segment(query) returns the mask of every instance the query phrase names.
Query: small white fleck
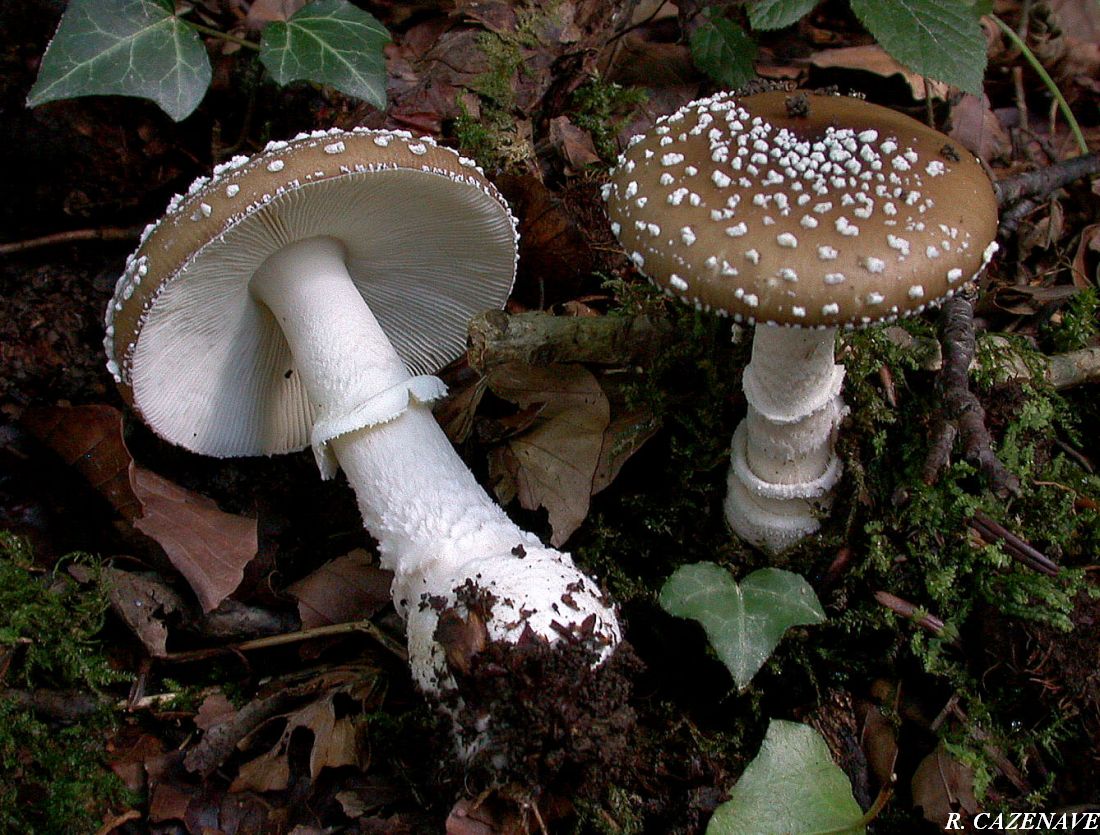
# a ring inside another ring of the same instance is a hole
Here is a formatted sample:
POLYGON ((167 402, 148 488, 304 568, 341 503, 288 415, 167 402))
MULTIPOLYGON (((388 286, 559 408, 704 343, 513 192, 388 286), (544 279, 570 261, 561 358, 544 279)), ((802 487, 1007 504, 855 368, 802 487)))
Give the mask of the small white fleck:
POLYGON ((227 197, 231 198, 237 195, 240 190, 240 186, 237 184, 231 184, 226 187, 225 193, 227 197))
POLYGON ((661 233, 661 229, 659 225, 652 223, 646 224, 646 228, 652 237, 658 237, 661 233))
POLYGON ((343 141, 337 141, 337 142, 325 145, 323 149, 326 154, 332 155, 342 153, 345 151, 345 145, 343 141))
POLYGON ((644 267, 645 261, 644 256, 640 253, 636 251, 631 253, 631 259, 636 266, 640 269, 644 267))
POLYGON ((925 292, 923 286, 919 285, 912 285, 908 290, 908 297, 912 299, 922 298, 925 292))
POLYGON ((661 164, 666 167, 678 164, 684 162, 684 155, 681 153, 666 153, 661 158, 661 164))
POLYGON ((879 304, 883 302, 885 298, 883 294, 873 291, 867 294, 866 301, 869 304, 879 304))
POLYGON ((800 318, 804 318, 806 314, 806 308, 801 306, 792 306, 791 312, 794 317, 800 318))
POLYGON ((670 193, 667 198, 667 202, 671 205, 677 206, 681 204, 684 197, 688 195, 689 189, 681 187, 670 193))
POLYGON ((630 181, 627 185, 624 191, 624 199, 632 199, 637 193, 638 189, 638 185, 636 181, 630 181))
POLYGON ((822 306, 821 313, 824 316, 829 316, 839 314, 839 305, 836 303, 830 303, 822 306))
POLYGON ((279 158, 268 163, 266 167, 269 172, 275 173, 281 171, 285 166, 285 162, 279 158))
POLYGON ((827 245, 822 245, 817 248, 819 259, 824 261, 835 260, 839 254, 837 249, 827 245))
POLYGON ((427 146, 423 143, 414 143, 408 145, 408 150, 415 155, 422 155, 427 153, 427 146))
POLYGON ((755 308, 759 304, 758 296, 754 294, 743 294, 742 300, 747 306, 755 308))
POLYGON ((675 180, 674 176, 667 172, 663 172, 660 176, 659 181, 660 184, 666 186, 671 185, 675 180))
POLYGON ((843 282, 847 279, 843 273, 826 273, 824 276, 824 283, 828 285, 835 285, 843 282))
POLYGON ((938 248, 933 245, 928 245, 926 248, 926 256, 930 259, 934 259, 939 257, 941 253, 938 248))
POLYGON ((799 242, 794 234, 784 232, 777 236, 776 240, 779 246, 786 248, 797 248, 799 242))
POLYGON ((728 236, 733 237, 739 237, 744 235, 748 232, 746 222, 740 222, 732 227, 727 227, 725 231, 728 236))
POLYGON ((213 211, 211 206, 204 202, 200 202, 200 208, 201 214, 205 217, 210 217, 213 211))
POLYGON ((611 230, 616 237, 620 236, 621 228, 621 223, 614 221, 610 225, 611 230))
POLYGON ((928 175, 933 177, 945 174, 946 168, 943 162, 939 160, 933 160, 926 166, 925 170, 928 175))
POLYGON ((779 276, 784 280, 795 284, 798 280, 797 272, 793 268, 785 267, 780 269, 779 276))
POLYGON ((691 246, 696 241, 696 236, 693 229, 689 226, 684 226, 681 230, 681 237, 686 246, 691 246))
POLYGON ((644 208, 648 201, 648 198, 643 196, 636 199, 635 203, 638 208, 644 208))
POLYGON ((846 217, 838 217, 835 223, 835 229, 842 235, 848 237, 859 236, 859 227, 850 223, 846 217))
POLYGON ((859 140, 865 143, 872 143, 876 141, 878 137, 878 132, 872 128, 861 132, 858 135, 859 140))
POLYGON ((908 240, 892 234, 887 234, 887 243, 891 248, 900 252, 903 258, 910 254, 910 245, 908 240))
POLYGON ((963 270, 959 268, 953 268, 948 271, 947 276, 948 280, 953 283, 957 281, 962 278, 963 274, 963 270))
POLYGON ((745 258, 754 264, 759 264, 760 258, 759 252, 755 249, 750 249, 745 252, 745 258))
POLYGON ((387 147, 390 142, 392 138, 389 134, 381 134, 373 136, 373 141, 377 146, 382 147, 387 147))
POLYGON ((873 256, 869 256, 862 259, 861 263, 870 273, 877 274, 884 272, 886 265, 884 260, 873 256))
POLYGON ((732 181, 730 177, 720 170, 715 170, 712 174, 711 178, 715 185, 720 188, 725 188, 729 186, 732 181))
POLYGON ((684 172, 686 176, 694 176, 698 173, 698 169, 695 166, 689 165, 685 167, 684 172))
POLYGON ((677 274, 673 273, 670 277, 669 281, 672 286, 673 287, 681 292, 685 292, 688 288, 688 283, 677 274))

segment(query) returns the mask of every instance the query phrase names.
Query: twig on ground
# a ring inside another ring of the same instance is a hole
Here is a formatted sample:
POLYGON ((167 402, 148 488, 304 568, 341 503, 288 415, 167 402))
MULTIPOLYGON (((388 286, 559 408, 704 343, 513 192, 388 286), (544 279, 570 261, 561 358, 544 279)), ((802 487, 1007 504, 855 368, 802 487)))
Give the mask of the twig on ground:
POLYGON ((1060 570, 1058 565, 1052 561, 1045 555, 982 512, 977 510, 971 522, 973 529, 986 541, 997 540, 1001 541, 1006 552, 1014 559, 1032 569, 1048 576, 1057 576, 1060 570))
POLYGON ((920 609, 912 603, 888 592, 882 591, 875 591, 874 596, 879 604, 892 611, 938 637, 943 637, 944 623, 941 619, 920 609))
POLYGON ((120 241, 136 239, 140 236, 142 231, 142 227, 108 227, 104 228, 74 230, 46 235, 26 240, 0 244, 0 255, 7 255, 47 246, 76 242, 95 241, 120 241))
POLYGON ((1093 153, 1083 156, 1079 156, 1044 167, 1000 180, 993 185, 999 207, 1005 207, 1025 198, 1046 195, 1079 179, 1100 174, 1100 154, 1093 153))
MULTIPOLYGON (((985 423, 985 412, 976 395, 969 390, 968 371, 976 349, 972 304, 966 299, 957 295, 945 301, 942 310, 942 332, 943 368, 936 383, 941 393, 945 415, 943 425, 954 423, 962 440, 965 459, 976 463, 989 482, 994 493, 1002 498, 1020 493, 1019 479, 999 461, 992 449, 992 439, 985 423)), ((934 437, 930 447, 937 455, 942 454, 942 440, 934 437)), ((938 475, 939 469, 933 470, 935 461, 926 464, 925 476, 938 475)))
POLYGON ((668 321, 654 320, 644 315, 584 317, 558 316, 534 312, 510 316, 500 311, 491 311, 475 317, 470 323, 468 333, 470 366, 484 374, 498 366, 513 362, 542 366, 560 362, 588 362, 606 365, 633 365, 647 362, 672 341, 672 329, 668 321))
POLYGON ((229 653, 238 653, 280 646, 318 638, 349 634, 359 632, 368 634, 384 648, 404 662, 408 661, 406 650, 392 638, 367 619, 323 626, 251 640, 229 645, 172 653, 161 659, 167 662, 178 663, 197 661, 229 653))

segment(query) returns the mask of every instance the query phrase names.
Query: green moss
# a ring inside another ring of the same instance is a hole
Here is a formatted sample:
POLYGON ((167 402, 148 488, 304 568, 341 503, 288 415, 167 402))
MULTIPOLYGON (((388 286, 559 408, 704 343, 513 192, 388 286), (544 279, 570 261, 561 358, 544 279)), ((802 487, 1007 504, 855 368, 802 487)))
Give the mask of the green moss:
POLYGON ((591 135, 596 152, 607 162, 613 161, 618 154, 617 135, 633 112, 648 99, 647 91, 639 88, 627 88, 613 82, 607 82, 597 76, 577 89, 571 97, 572 121, 591 135))
POLYGON ((1093 286, 1081 290, 1074 295, 1053 321, 1049 323, 1041 329, 1041 335, 1049 351, 1056 352, 1068 352, 1086 347, 1100 332, 1100 295, 1093 286))
MULTIPOLYGON (((1040 367, 1041 358, 1021 340, 992 335, 980 337, 972 386, 986 404, 999 458, 1022 480, 1022 495, 1004 500, 993 495, 973 465, 955 458, 932 486, 922 480, 931 431, 941 406, 932 373, 921 370, 919 357, 875 329, 843 334, 839 354, 846 367, 845 398, 851 409, 839 439, 846 474, 820 536, 810 537, 778 562, 817 582, 842 547, 850 551, 852 560, 826 598, 829 622, 784 642, 747 692, 727 699, 728 732, 751 738, 753 722, 790 704, 807 704, 830 688, 864 688, 874 679, 907 680, 910 693, 958 694, 960 707, 1002 753, 1023 764, 1035 747, 1049 751, 1084 733, 1080 718, 1038 708, 1035 697, 1012 675, 989 676, 981 630, 1026 623, 1039 630, 1069 631, 1075 599, 1088 585, 1086 570, 1100 550, 1100 515, 1094 509, 1100 482, 1054 442, 1081 436, 1077 410, 1041 382, 1020 382, 1021 373, 1040 367), (981 543, 969 526, 977 510, 983 512, 1063 566, 1056 578, 1040 574, 1012 559, 1000 542, 981 543), (945 621, 943 634, 934 636, 878 605, 872 593, 887 590, 945 621), (887 397, 886 378, 892 382, 894 401, 887 397)), ((737 372, 748 361, 748 341, 730 346, 728 326, 632 285, 613 285, 623 311, 672 317, 682 338, 625 393, 626 407, 651 409, 663 428, 639 456, 647 456, 629 478, 630 487, 617 486, 598 498, 575 552, 608 583, 621 601, 650 600, 678 564, 702 560, 725 562, 739 575, 770 561, 733 540, 721 521, 729 438, 742 409, 737 372)), ((947 741, 975 769, 980 789, 997 772, 987 749, 963 728, 947 741)), ((932 326, 918 319, 902 324, 916 338, 932 337, 932 326)))
MULTIPOLYGON (((99 827, 102 811, 125 800, 125 791, 119 779, 105 766, 105 742, 114 718, 107 708, 74 722, 63 724, 43 718, 11 696, 0 696, 0 807, 0 832, 72 833, 93 831, 99 827)), ((97 584, 79 587, 60 572, 38 575, 25 542, 0 531, 0 647, 11 654, 6 682, 30 692, 40 689, 100 693, 101 689, 127 678, 112 668, 97 639, 108 604, 97 584)), ((71 555, 67 561, 77 561, 90 568, 94 576, 98 569, 97 561, 86 555, 71 555)))

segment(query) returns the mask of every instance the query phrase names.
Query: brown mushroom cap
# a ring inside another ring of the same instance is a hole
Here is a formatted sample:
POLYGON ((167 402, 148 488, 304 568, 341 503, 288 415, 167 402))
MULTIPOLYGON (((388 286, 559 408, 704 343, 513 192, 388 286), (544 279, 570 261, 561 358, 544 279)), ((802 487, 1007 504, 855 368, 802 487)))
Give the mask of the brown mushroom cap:
POLYGON ((637 137, 623 155, 605 191, 612 228, 639 269, 668 292, 700 308, 733 315, 736 320, 796 326, 857 326, 914 313, 950 294, 977 275, 996 249, 997 207, 991 183, 976 159, 942 134, 906 116, 857 98, 776 91, 737 99, 725 92, 697 101, 662 119, 648 136, 637 137))
POLYGON ((308 446, 313 413, 285 339, 275 319, 249 294, 249 282, 256 269, 284 245, 318 236, 338 239, 345 249, 348 273, 411 374, 430 374, 464 352, 467 321, 477 312, 503 305, 513 285, 516 257, 515 222, 505 201, 472 160, 404 131, 353 129, 305 133, 290 141, 272 142, 256 156, 234 158, 172 200, 163 219, 146 229, 138 249, 130 256, 107 310, 105 347, 109 369, 125 397, 162 437, 200 453, 218 456, 276 454, 308 446))

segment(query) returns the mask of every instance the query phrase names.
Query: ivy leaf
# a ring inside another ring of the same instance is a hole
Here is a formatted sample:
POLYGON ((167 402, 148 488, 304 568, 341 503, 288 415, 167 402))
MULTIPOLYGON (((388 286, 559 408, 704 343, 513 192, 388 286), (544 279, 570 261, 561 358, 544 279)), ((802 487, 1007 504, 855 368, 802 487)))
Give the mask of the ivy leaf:
POLYGON ((28 96, 27 105, 32 107, 54 100, 91 95, 119 95, 152 99, 176 122, 193 112, 205 94, 211 79, 211 65, 204 45, 197 31, 176 16, 172 0, 71 0, 58 28, 43 57, 37 79, 28 96))
POLYGON ((660 594, 660 605, 672 615, 696 620, 702 625, 716 653, 729 670, 739 688, 744 688, 772 654, 786 630, 792 626, 815 624, 824 621, 825 615, 813 590, 800 575, 780 569, 766 568, 750 573, 739 585, 725 569, 713 563, 705 562, 682 566, 667 580, 660 594))
POLYGON ((820 0, 757 0, 748 7, 749 20, 754 29, 765 30, 780 29, 792 25, 813 10, 820 0))
POLYGON ((350 96, 362 99, 381 109, 386 106, 386 76, 383 48, 391 39, 385 27, 371 15, 344 0, 318 0, 301 8, 286 21, 273 21, 264 28, 261 40, 260 60, 278 83, 284 85, 299 79, 329 85, 350 96))
POLYGON ((738 26, 728 19, 706 15, 690 37, 690 49, 693 60, 697 67, 718 83, 731 88, 741 87, 755 77, 754 60, 757 48, 755 42, 738 26))
POLYGON ((707 835, 774 835, 778 833, 865 833, 865 827, 859 825, 864 814, 853 796, 849 779, 833 761, 827 746, 816 730, 803 724, 780 720, 771 720, 759 753, 748 766, 730 793, 730 800, 718 807, 707 827, 707 835))
POLYGON ((954 0, 851 0, 850 6, 863 24, 890 55, 913 71, 977 95, 981 93, 986 63, 986 41, 980 25, 981 3, 971 5, 954 0))

